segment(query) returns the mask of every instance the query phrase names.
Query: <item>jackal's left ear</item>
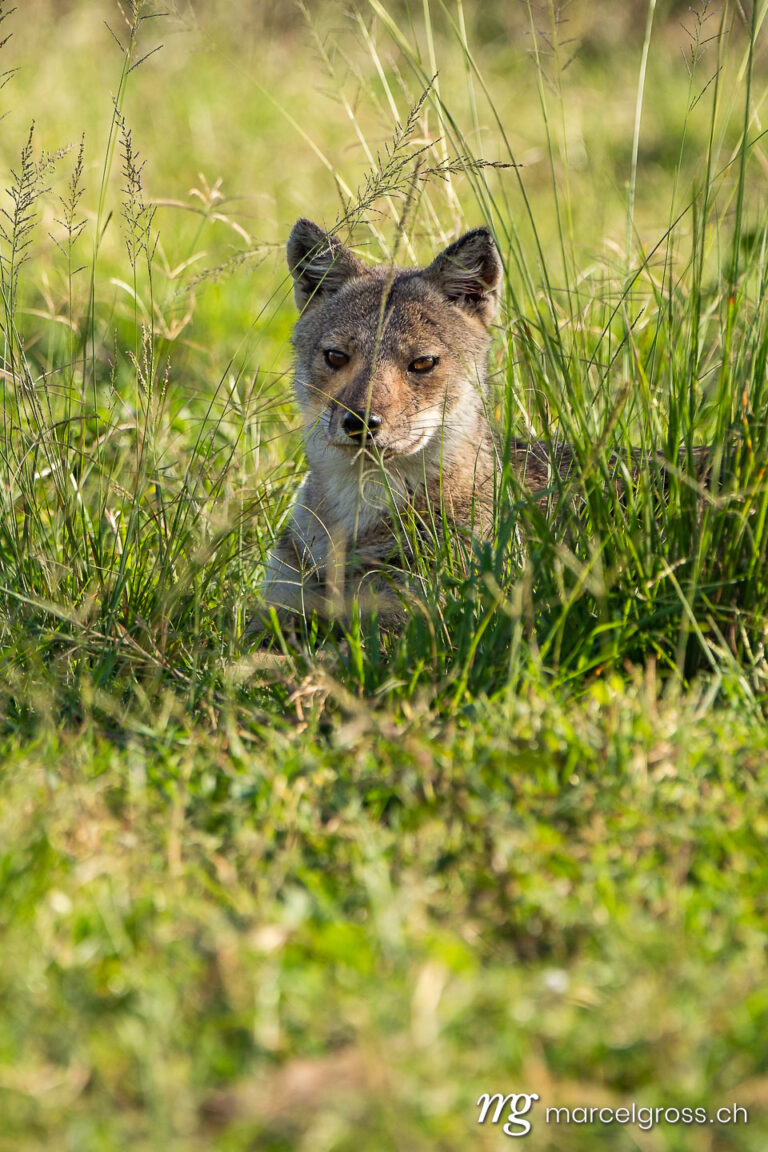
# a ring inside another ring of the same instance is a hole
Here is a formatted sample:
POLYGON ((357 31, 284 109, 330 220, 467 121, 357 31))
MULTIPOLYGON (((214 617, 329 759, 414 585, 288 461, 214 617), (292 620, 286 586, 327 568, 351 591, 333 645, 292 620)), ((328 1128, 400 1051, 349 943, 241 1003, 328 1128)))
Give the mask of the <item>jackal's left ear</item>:
POLYGON ((287 260, 294 282, 294 295, 297 306, 300 310, 336 291, 349 279, 365 274, 365 266, 335 238, 306 218, 300 218, 294 226, 290 234, 287 246, 287 260))
POLYGON ((478 317, 486 326, 492 321, 497 309, 497 291, 502 277, 502 267, 496 246, 489 230, 483 226, 468 232, 440 253, 422 275, 452 301, 478 317))

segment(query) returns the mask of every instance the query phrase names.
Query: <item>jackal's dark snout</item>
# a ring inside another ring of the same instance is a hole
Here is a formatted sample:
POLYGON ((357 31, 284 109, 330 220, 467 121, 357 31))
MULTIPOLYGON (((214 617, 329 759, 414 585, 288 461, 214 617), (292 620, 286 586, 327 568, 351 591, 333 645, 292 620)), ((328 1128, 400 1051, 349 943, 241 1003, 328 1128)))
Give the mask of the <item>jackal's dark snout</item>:
POLYGON ((350 409, 344 413, 341 423, 344 432, 352 441, 373 440, 382 424, 382 417, 376 414, 350 409))

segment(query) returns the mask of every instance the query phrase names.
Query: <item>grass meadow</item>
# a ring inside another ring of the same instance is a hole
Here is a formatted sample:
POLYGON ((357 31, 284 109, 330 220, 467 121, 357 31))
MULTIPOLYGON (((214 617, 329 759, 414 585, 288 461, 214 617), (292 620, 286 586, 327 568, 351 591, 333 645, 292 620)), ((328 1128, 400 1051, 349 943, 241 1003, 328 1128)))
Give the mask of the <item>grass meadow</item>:
POLYGON ((477 1123, 482 1092, 537 1093, 526 1147, 557 1152, 763 1152, 768 1136, 768 732, 767 723, 768 537, 768 33, 765 1, 591 5, 459 0, 358 0, 356 4, 26 0, 0 4, 0 322, 3 354, 0 486, 0 1151, 460 1152, 509 1146, 501 1123, 477 1123), (489 409, 503 436, 567 440, 576 455, 572 476, 552 479, 545 509, 501 474, 494 542, 444 538, 414 563, 408 625, 396 636, 361 618, 329 635, 313 621, 294 637, 273 624, 245 645, 268 549, 282 527, 304 467, 291 383, 292 298, 283 245, 299 215, 332 229, 370 262, 424 263, 466 228, 489 224, 507 270, 491 365, 489 409), (546 1124, 545 1106, 622 1108, 708 1109, 703 1122, 546 1124), (646 458, 625 496, 610 476, 630 468, 634 448, 646 458), (704 484, 692 456, 710 445, 710 483, 704 484), (749 1121, 719 1122, 717 1108, 743 1107, 749 1121))

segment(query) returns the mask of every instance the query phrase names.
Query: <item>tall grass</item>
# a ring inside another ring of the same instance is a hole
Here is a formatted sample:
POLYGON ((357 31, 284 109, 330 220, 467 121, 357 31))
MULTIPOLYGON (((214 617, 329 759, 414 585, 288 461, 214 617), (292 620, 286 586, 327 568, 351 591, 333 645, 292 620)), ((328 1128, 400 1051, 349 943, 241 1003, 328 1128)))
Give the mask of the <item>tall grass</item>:
MULTIPOLYGON (((493 222, 508 271, 505 362, 493 385, 507 439, 531 437, 569 445, 578 463, 565 480, 554 471, 546 512, 522 491, 512 468, 501 475, 495 542, 477 549, 469 577, 451 576, 451 539, 435 569, 433 556, 419 574, 428 604, 393 650, 376 660, 377 639, 368 637, 369 671, 360 655, 356 663, 368 691, 396 668, 412 687, 414 654, 431 653, 426 674, 449 680, 451 702, 525 678, 533 667, 554 680, 577 685, 593 674, 652 661, 684 682, 702 671, 748 699, 764 691, 766 455, 764 275, 765 216, 757 197, 760 139, 750 135, 754 46, 764 14, 755 6, 748 26, 730 34, 738 15, 724 11, 711 38, 704 29, 712 14, 702 10, 692 21, 688 105, 674 178, 668 225, 648 248, 633 241, 642 102, 655 5, 650 4, 642 55, 627 196, 627 247, 614 268, 600 262, 584 273, 577 271, 566 131, 565 48, 556 12, 545 30, 531 7, 531 32, 560 250, 560 268, 546 267, 535 208, 525 188, 525 170, 516 167, 518 211, 482 166, 476 165, 466 137, 431 77, 431 65, 379 0, 372 7, 428 95, 435 135, 465 161, 465 175, 487 219, 493 222), (700 184, 681 192, 688 115, 706 115, 708 141, 700 184), (724 78, 732 67, 741 77, 737 102, 724 100, 724 78), (710 448, 708 472, 697 461, 701 445, 710 448), (703 65, 705 40, 714 48, 711 70, 703 65), (751 203, 749 228, 743 211, 751 203)), ((461 20, 440 6, 466 62, 469 83, 483 91, 487 115, 495 117, 494 103, 467 43, 461 20)), ((507 163, 517 164, 499 117, 495 116, 507 163)))
POLYGON ((244 567, 244 523, 263 495, 237 491, 237 459, 253 433, 260 381, 240 379, 230 365, 211 394, 195 400, 176 388, 168 348, 178 285, 161 301, 155 288, 158 237, 155 212, 143 189, 144 165, 121 107, 129 80, 151 52, 144 44, 149 5, 136 1, 124 11, 125 27, 114 35, 121 58, 94 219, 88 224, 81 214, 84 144, 73 155, 36 158, 31 129, 9 188, 0 270, 4 305, 3 498, 1 565, 5 675, 13 704, 47 699, 77 717, 82 709, 81 687, 86 683, 89 699, 105 687, 118 696, 141 681, 144 693, 164 678, 195 697, 211 638, 218 651, 232 649, 247 592, 255 586, 255 565, 244 567), (35 275, 32 263, 24 267, 46 183, 69 162, 71 166, 57 207, 52 258, 65 261, 66 309, 42 356, 28 357, 17 319, 20 275, 35 275), (117 331, 99 308, 102 237, 113 211, 120 213, 127 273, 114 283, 131 304, 117 331), (120 167, 120 206, 110 204, 115 165, 120 167), (85 297, 80 289, 84 273, 90 282, 85 297))
MULTIPOLYGON (((355 16, 358 56, 309 27, 370 169, 358 188, 326 158, 341 194, 340 227, 375 259, 390 259, 400 236, 406 257, 424 259, 463 226, 469 200, 493 228, 508 272, 487 407, 506 444, 522 437, 569 444, 576 463, 566 478, 554 472, 544 506, 524 493, 512 468, 499 473, 496 538, 483 544, 446 535, 414 566, 411 622, 397 638, 360 619, 341 640, 309 623, 296 648, 279 634, 270 643, 300 670, 320 646, 342 684, 398 701, 423 688, 449 710, 532 676, 577 688, 599 673, 652 662, 683 682, 700 673, 750 699, 765 690, 766 549, 766 218, 758 197, 762 141, 754 120, 754 49, 765 12, 757 4, 745 29, 739 11, 724 11, 714 35, 706 12, 693 25, 686 113, 665 228, 650 242, 634 233, 645 75, 654 40, 651 3, 639 71, 634 137, 627 180, 625 249, 581 267, 569 167, 566 25, 530 6, 531 70, 539 95, 559 258, 546 257, 538 206, 467 36, 463 8, 424 4, 420 30, 378 0, 355 16), (377 75, 382 114, 399 122, 388 150, 368 141, 339 69, 361 72, 361 61, 377 75), (472 122, 464 127, 440 78, 439 51, 462 59, 472 122), (690 117, 706 118, 708 144, 694 186, 684 186, 690 117), (482 120, 492 124, 492 156, 477 153, 482 120), (693 455, 701 445, 712 446, 706 483, 693 455), (394 52, 411 79, 387 70, 385 52, 394 52)), ((1 589, 3 660, 9 707, 24 711, 48 699, 54 712, 76 720, 97 698, 107 707, 170 688, 189 704, 253 703, 253 666, 263 658, 243 651, 241 635, 256 602, 262 558, 285 519, 298 462, 276 448, 275 390, 259 373, 259 321, 207 395, 190 396, 174 372, 174 326, 198 269, 187 260, 176 280, 159 264, 157 207, 144 191, 145 165, 124 110, 125 95, 156 46, 153 12, 137 0, 115 30, 117 80, 94 217, 82 214, 84 144, 66 154, 37 154, 31 129, 9 183, 0 262, 4 315, 1 589), (40 260, 58 262, 66 299, 44 339, 28 351, 29 318, 19 325, 21 284, 34 280, 40 260), (103 234, 112 213, 121 218, 126 271, 110 279, 128 305, 116 319, 99 304, 103 234), (58 200, 48 255, 30 247, 42 203, 58 200)), ((214 216, 211 195, 202 216, 214 216)))

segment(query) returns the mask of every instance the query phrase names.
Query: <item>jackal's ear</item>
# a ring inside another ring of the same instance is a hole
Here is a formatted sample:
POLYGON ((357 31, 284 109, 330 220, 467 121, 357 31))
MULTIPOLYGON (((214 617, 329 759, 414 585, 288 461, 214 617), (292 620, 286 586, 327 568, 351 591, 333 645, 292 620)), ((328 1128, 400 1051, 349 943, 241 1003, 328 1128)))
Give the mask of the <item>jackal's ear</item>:
POLYGON ((308 219, 302 218, 295 223, 290 235, 287 246, 288 265, 294 281, 294 296, 298 309, 302 310, 311 302, 315 302, 336 291, 348 280, 365 272, 365 266, 337 240, 308 219))
POLYGON ((496 246, 489 230, 483 226, 468 232, 440 253, 422 275, 436 287, 450 300, 475 315, 487 326, 492 320, 497 310, 497 291, 502 275, 502 267, 496 246))

